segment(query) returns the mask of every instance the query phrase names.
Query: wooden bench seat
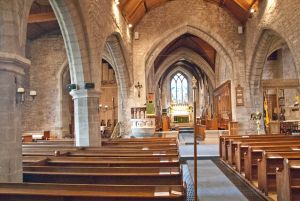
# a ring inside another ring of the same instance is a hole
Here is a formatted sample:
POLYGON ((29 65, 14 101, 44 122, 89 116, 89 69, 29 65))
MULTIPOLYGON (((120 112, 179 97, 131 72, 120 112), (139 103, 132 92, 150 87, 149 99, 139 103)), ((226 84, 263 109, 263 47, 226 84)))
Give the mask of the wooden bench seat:
POLYGON ((22 147, 23 157, 23 178, 25 183, 21 185, 13 190, 9 187, 0 185, 0 201, 2 197, 6 201, 12 200, 17 201, 24 200, 36 201, 34 200, 45 201, 52 200, 63 201, 68 200, 77 201, 94 201, 98 200, 113 201, 139 201, 155 200, 159 201, 168 200, 185 200, 185 190, 179 161, 178 146, 178 140, 147 139, 147 140, 138 139, 118 140, 105 141, 102 147, 74 147, 74 141, 70 140, 43 140, 32 143, 23 143, 22 147))
POLYGON ((254 146, 249 146, 247 151, 245 152, 244 153, 244 166, 245 178, 249 180, 250 181, 255 180, 253 181, 257 180, 257 160, 262 158, 262 155, 264 151, 279 152, 294 152, 300 150, 300 146, 296 146, 293 142, 289 145, 273 145, 273 144, 261 146, 262 145, 254 146))
POLYGON ((169 185, 153 186, 147 185, 134 187, 125 185, 106 185, 62 184, 28 184, 10 183, 8 184, 0 183, 0 201, 63 201, 67 200, 78 201, 145 201, 185 201, 185 191, 183 186, 177 185, 169 185))
POLYGON ((91 184, 130 185, 182 185, 182 174, 180 168, 176 167, 153 168, 137 167, 130 168, 126 167, 109 167, 97 168, 93 167, 88 168, 86 167, 82 168, 78 167, 64 167, 42 166, 25 166, 23 169, 23 182, 46 183, 60 183, 87 184, 91 184))
POLYGON ((47 158, 36 156, 23 156, 23 165, 31 165, 40 164, 52 166, 62 166, 85 167, 91 167, 89 166, 98 167, 155 167, 179 167, 179 161, 178 157, 120 157, 47 157, 47 158))
MULTIPOLYGON (((246 141, 253 142, 264 141, 269 139, 286 138, 297 138, 293 136, 279 135, 274 135, 270 136, 264 135, 256 135, 252 136, 250 135, 248 136, 243 136, 232 138, 225 138, 224 142, 222 145, 222 149, 223 149, 222 153, 224 153, 222 157, 223 160, 227 161, 228 159, 228 150, 234 150, 236 146, 233 146, 238 142, 246 141), (228 149, 228 146, 232 148, 230 149, 228 149), (235 143, 232 145, 233 141, 235 143)), ((300 139, 299 136, 298 138, 300 139)))
POLYGON ((276 170, 277 168, 282 169, 283 167, 283 162, 284 158, 291 159, 300 159, 300 152, 295 153, 291 152, 264 152, 263 155, 262 159, 258 159, 258 188, 267 195, 268 195, 269 192, 276 192, 276 170))
POLYGON ((276 176, 277 197, 277 201, 295 201, 300 200, 300 160, 294 160, 284 159, 283 169, 277 169, 276 176))
POLYGON ((231 139, 228 141, 227 150, 227 156, 226 158, 228 162, 230 165, 234 165, 235 161, 235 152, 237 148, 239 149, 240 148, 239 146, 243 145, 247 143, 264 143, 275 142, 292 141, 294 142, 299 141, 300 143, 300 139, 297 135, 296 137, 292 136, 289 137, 285 136, 278 137, 269 136, 271 137, 267 137, 256 139, 231 139))
POLYGON ((142 146, 133 146, 129 147, 123 146, 114 146, 108 147, 110 146, 96 147, 76 147, 69 145, 65 146, 59 145, 22 145, 22 149, 27 148, 34 149, 43 148, 48 149, 52 148, 54 150, 64 150, 68 149, 81 150, 109 150, 113 151, 124 150, 146 151, 150 150, 155 151, 173 150, 177 151, 179 147, 175 146, 150 146, 146 145, 142 146))
POLYGON ((244 154, 247 150, 249 146, 254 146, 254 145, 258 146, 271 145, 269 144, 276 145, 290 145, 292 142, 295 146, 299 145, 300 147, 300 140, 296 139, 290 139, 284 140, 286 139, 276 140, 272 139, 272 141, 267 141, 269 142, 264 141, 258 142, 237 142, 237 146, 234 151, 234 163, 238 172, 240 172, 240 173, 244 171, 244 154))
POLYGON ((92 157, 142 157, 163 156, 170 156, 174 157, 178 156, 178 152, 176 151, 154 151, 148 150, 140 152, 138 152, 135 150, 128 151, 126 150, 117 151, 103 150, 98 151, 96 150, 81 150, 77 151, 69 150, 70 151, 62 150, 63 151, 57 150, 44 150, 46 149, 36 150, 26 149, 22 151, 22 155, 25 156, 57 156, 55 155, 61 156, 92 157))
MULTIPOLYGON (((219 146, 220 158, 222 158, 225 162, 227 159, 227 145, 229 144, 229 140, 232 139, 259 139, 266 138, 270 137, 271 136, 266 135, 260 135, 254 134, 252 135, 242 135, 236 136, 224 135, 220 135, 219 140, 219 146)), ((276 135, 272 135, 271 137, 276 138, 277 137, 283 137, 287 135, 274 134, 276 135)))

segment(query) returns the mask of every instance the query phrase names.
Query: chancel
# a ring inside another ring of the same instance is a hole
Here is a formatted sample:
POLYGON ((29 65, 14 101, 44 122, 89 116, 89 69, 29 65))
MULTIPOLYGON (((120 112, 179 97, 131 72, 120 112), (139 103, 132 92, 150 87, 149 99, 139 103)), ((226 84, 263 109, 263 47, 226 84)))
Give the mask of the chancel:
POLYGON ((299 108, 300 94, 300 0, 82 0, 0 0, 0 201, 53 201, 62 200, 85 201, 188 201, 193 200, 226 201, 261 200, 300 201, 300 112, 299 108))

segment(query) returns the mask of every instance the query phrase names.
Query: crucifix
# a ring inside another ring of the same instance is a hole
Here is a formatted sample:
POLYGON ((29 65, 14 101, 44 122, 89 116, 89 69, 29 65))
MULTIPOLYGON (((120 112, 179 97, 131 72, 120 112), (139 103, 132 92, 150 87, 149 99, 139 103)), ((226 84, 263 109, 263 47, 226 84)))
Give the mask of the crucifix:
POLYGON ((138 96, 140 99, 140 90, 142 87, 142 85, 138 82, 135 86, 136 89, 137 87, 138 91, 138 96))

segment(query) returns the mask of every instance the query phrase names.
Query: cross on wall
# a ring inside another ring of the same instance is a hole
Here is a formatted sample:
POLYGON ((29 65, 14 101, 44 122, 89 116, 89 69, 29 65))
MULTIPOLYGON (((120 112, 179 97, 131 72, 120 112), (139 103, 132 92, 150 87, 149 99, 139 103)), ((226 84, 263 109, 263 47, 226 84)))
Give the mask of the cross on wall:
POLYGON ((140 99, 140 90, 142 87, 142 85, 138 82, 135 86, 136 89, 138 89, 138 96, 140 99))

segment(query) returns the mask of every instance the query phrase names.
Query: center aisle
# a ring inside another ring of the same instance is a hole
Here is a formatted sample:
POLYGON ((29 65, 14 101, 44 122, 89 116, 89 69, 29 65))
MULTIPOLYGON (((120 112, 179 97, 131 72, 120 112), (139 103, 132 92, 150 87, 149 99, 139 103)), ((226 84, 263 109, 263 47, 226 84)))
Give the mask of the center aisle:
MULTIPOLYGON (((218 200, 227 201, 246 201, 248 200, 238 189, 223 173, 214 163, 213 161, 209 160, 198 160, 198 195, 200 201, 220 201, 218 200)), ((191 174, 194 179, 193 169, 194 162, 189 160, 187 163, 191 174)))
MULTIPOLYGON (((220 161, 219 156, 219 142, 218 138, 214 137, 214 138, 207 139, 204 141, 198 141, 197 147, 198 157, 198 197, 200 201, 264 201, 265 199, 260 196, 251 188, 246 184, 233 172, 220 161)), ((187 167, 189 169, 189 173, 193 180, 194 176, 193 149, 193 132, 186 132, 180 134, 179 138, 180 144, 179 149, 180 151, 181 161, 186 161, 187 167)))

